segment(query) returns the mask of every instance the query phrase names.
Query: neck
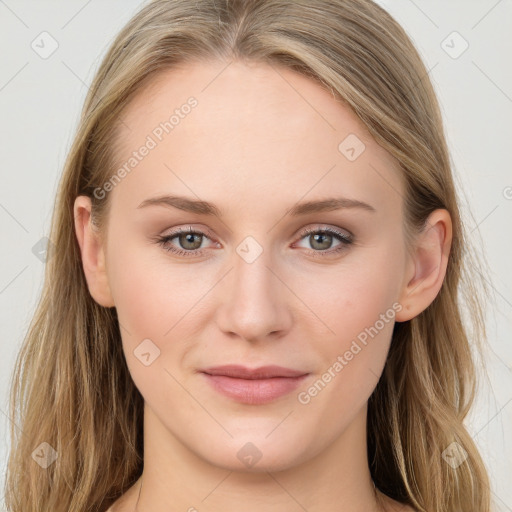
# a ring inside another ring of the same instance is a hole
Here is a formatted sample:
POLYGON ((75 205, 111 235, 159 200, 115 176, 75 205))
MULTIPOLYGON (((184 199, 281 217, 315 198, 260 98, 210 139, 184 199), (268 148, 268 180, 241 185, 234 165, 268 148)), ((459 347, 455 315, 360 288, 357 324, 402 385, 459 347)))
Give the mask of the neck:
MULTIPOLYGON (((299 507, 310 512, 362 512, 379 511, 383 509, 369 473, 366 448, 366 405, 338 438, 333 440, 323 439, 325 448, 314 454, 304 454, 302 460, 289 465, 269 460, 264 464, 264 457, 252 467, 241 472, 239 462, 223 466, 201 456, 172 434, 146 404, 144 420, 144 469, 141 480, 135 512, 167 512, 171 510, 198 512, 207 508, 212 512, 239 511, 241 503, 245 512, 296 512, 299 507)), ((210 456, 216 457, 213 448, 210 456)))

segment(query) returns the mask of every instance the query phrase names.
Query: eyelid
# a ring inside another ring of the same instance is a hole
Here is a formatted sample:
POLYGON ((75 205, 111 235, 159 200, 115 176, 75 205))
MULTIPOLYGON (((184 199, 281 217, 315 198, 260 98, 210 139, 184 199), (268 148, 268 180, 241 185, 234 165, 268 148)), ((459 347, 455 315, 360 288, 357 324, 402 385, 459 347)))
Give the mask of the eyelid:
MULTIPOLYGON (((295 244, 299 242, 310 234, 325 233, 332 236, 341 243, 333 248, 320 251, 312 249, 306 249, 311 256, 316 257, 321 257, 325 258, 336 255, 345 250, 354 243, 355 239, 354 235, 349 231, 345 229, 337 227, 325 225, 317 225, 315 226, 309 226, 300 230, 294 237, 297 241, 293 243, 295 244)), ((190 233, 208 238, 215 242, 215 238, 210 230, 206 227, 197 228, 191 225, 185 227, 181 226, 174 229, 169 233, 154 237, 155 242, 161 245, 167 251, 176 255, 182 255, 185 257, 203 256, 205 248, 192 250, 186 250, 175 247, 171 249, 167 247, 170 242, 170 240, 182 234, 186 234, 190 233)))
MULTIPOLYGON (((294 238, 302 238, 309 234, 319 232, 319 231, 334 232, 347 239, 353 239, 354 237, 353 233, 346 229, 319 223, 319 224, 312 226, 308 226, 299 230, 294 234, 294 238)), ((207 236, 210 240, 214 240, 216 237, 210 229, 206 227, 196 227, 193 225, 186 225, 185 227, 181 226, 174 228, 168 233, 161 234, 161 237, 169 237, 189 232, 202 234, 207 236)))
POLYGON ((205 227, 197 227, 191 224, 192 225, 179 226, 175 228, 170 229, 169 233, 165 232, 160 237, 172 237, 184 233, 188 233, 190 232, 205 235, 211 240, 215 239, 215 235, 213 233, 209 228, 205 227))
POLYGON ((341 237, 347 240, 353 240, 354 236, 351 232, 346 229, 333 226, 325 225, 318 225, 314 227, 307 227, 301 230, 297 233, 296 237, 302 238, 306 235, 319 232, 336 233, 341 237))

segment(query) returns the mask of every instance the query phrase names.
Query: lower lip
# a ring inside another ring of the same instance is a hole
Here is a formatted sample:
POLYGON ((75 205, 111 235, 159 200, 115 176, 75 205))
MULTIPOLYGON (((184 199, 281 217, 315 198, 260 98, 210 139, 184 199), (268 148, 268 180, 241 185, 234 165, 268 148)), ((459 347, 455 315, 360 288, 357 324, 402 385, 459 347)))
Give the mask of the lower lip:
POLYGON ((254 405, 259 405, 268 403, 295 390, 308 375, 304 375, 299 377, 278 377, 263 379, 256 379, 252 380, 216 375, 215 376, 203 373, 212 387, 222 394, 239 402, 254 405))

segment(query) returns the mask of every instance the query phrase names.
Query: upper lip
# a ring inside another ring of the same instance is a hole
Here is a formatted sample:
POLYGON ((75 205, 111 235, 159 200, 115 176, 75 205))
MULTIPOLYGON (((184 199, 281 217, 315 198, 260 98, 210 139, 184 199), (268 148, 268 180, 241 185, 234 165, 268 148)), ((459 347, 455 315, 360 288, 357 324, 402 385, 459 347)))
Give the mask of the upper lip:
POLYGON ((299 371, 275 365, 264 366, 253 369, 238 365, 225 365, 221 366, 212 367, 201 370, 204 373, 211 375, 217 375, 226 376, 234 378, 251 379, 263 379, 277 377, 292 377, 290 378, 306 375, 308 372, 299 371))

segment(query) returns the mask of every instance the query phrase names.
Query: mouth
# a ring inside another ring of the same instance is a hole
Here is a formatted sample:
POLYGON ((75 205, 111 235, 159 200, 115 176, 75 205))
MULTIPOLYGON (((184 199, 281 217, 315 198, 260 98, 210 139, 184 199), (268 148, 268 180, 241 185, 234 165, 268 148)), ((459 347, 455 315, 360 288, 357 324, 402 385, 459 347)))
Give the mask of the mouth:
POLYGON ((260 405, 268 403, 295 390, 310 373, 277 366, 267 366, 251 369, 237 365, 227 365, 205 369, 200 371, 210 385, 219 393, 238 402, 253 405, 260 405))

